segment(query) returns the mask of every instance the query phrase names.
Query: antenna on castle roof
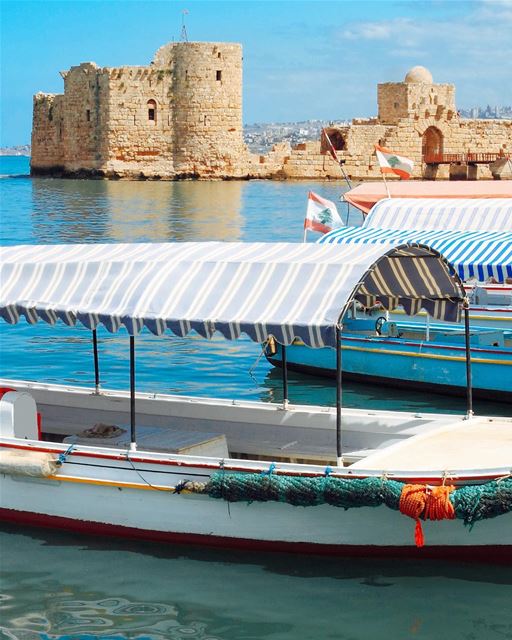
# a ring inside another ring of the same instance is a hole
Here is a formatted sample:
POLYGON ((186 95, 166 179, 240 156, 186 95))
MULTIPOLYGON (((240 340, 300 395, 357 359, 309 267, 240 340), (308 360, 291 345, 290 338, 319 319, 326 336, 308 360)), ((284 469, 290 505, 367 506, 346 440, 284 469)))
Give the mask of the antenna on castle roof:
POLYGON ((185 22, 185 15, 189 14, 189 10, 185 9, 183 10, 182 11, 182 23, 181 36, 181 40, 185 42, 188 42, 188 37, 185 22))

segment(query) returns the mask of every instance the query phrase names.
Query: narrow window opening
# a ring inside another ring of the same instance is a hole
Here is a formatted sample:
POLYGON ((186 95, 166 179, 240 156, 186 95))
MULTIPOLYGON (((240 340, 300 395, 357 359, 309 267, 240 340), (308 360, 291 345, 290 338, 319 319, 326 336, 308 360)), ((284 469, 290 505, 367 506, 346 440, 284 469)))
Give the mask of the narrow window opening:
POLYGON ((89 109, 87 109, 86 112, 86 118, 87 122, 90 122, 91 117, 91 113, 89 109))
POLYGON ((156 101, 154 100, 148 100, 147 104, 148 110, 148 120, 154 122, 156 122, 157 118, 157 108, 156 101))
POLYGON ((221 56, 221 52, 218 52, 217 56, 220 60, 221 56))
POLYGON ((217 70, 216 73, 216 79, 217 81, 221 81, 222 79, 222 72, 221 70, 217 70))
POLYGON ((53 120, 53 107, 50 107, 48 113, 48 120, 51 121, 53 120))

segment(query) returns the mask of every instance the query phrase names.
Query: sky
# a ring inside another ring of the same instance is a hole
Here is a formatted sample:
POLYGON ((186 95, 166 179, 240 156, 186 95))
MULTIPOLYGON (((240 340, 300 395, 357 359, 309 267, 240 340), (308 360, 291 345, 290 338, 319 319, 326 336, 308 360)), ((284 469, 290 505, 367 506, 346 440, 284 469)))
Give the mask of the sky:
POLYGON ((63 93, 63 80, 58 72, 89 60, 106 67, 149 64, 161 44, 180 39, 184 9, 189 40, 235 42, 243 45, 244 65, 243 98, 244 123, 301 121, 309 119, 340 120, 377 115, 376 86, 379 82, 401 82, 410 67, 420 64, 429 68, 435 81, 455 83, 458 107, 512 104, 512 0, 361 0, 303 1, 131 0, 0 0, 1 112, 0 147, 30 143, 33 94, 38 92, 63 93))

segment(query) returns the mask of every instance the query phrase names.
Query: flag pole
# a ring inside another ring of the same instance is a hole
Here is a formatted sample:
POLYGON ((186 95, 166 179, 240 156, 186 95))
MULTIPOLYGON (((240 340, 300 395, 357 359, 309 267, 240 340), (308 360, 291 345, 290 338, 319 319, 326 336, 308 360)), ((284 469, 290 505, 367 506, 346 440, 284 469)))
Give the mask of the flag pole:
POLYGON ((308 227, 304 226, 303 243, 305 243, 306 242, 307 228, 308 227))
POLYGON ((383 178, 384 183, 388 198, 391 198, 391 196, 388 184, 385 177, 385 173, 381 170, 381 174, 383 178))

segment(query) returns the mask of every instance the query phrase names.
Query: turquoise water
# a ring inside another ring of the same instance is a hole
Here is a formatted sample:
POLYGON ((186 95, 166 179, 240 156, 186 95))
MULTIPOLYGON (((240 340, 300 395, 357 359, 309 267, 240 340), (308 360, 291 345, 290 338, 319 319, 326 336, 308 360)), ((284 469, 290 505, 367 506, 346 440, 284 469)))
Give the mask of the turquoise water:
MULTIPOLYGON (((340 560, 272 554, 228 553, 117 542, 29 529, 22 531, 4 525, 0 531, 0 640, 80 639, 163 639, 200 638, 204 640, 364 639, 441 638, 477 640, 512 638, 512 576, 509 568, 425 562, 340 560)), ((29 178, 27 158, 0 158, 1 240, 3 244, 29 243, 200 240, 301 240, 307 190, 312 186, 305 183, 258 182, 194 183, 71 181, 29 178)), ((282 398, 280 376, 260 357, 260 347, 244 339, 237 342, 156 338, 147 334, 137 340, 137 387, 146 390, 278 401, 282 398)), ((93 373, 90 333, 84 329, 21 324, 14 327, 0 324, 2 376, 91 385, 93 373)), ((377 386, 346 384, 342 401, 348 406, 436 411, 463 411, 464 400, 384 389, 377 386)), ((128 387, 128 340, 126 334, 100 333, 100 357, 103 386, 118 388, 128 387)), ((297 402, 334 404, 335 390, 331 382, 290 373, 290 398, 297 402)), ((313 189, 335 201, 343 190, 340 182, 314 184, 313 189)), ((511 413, 511 406, 477 403, 479 413, 511 413)), ((361 222, 357 212, 351 211, 350 223, 361 222)))

